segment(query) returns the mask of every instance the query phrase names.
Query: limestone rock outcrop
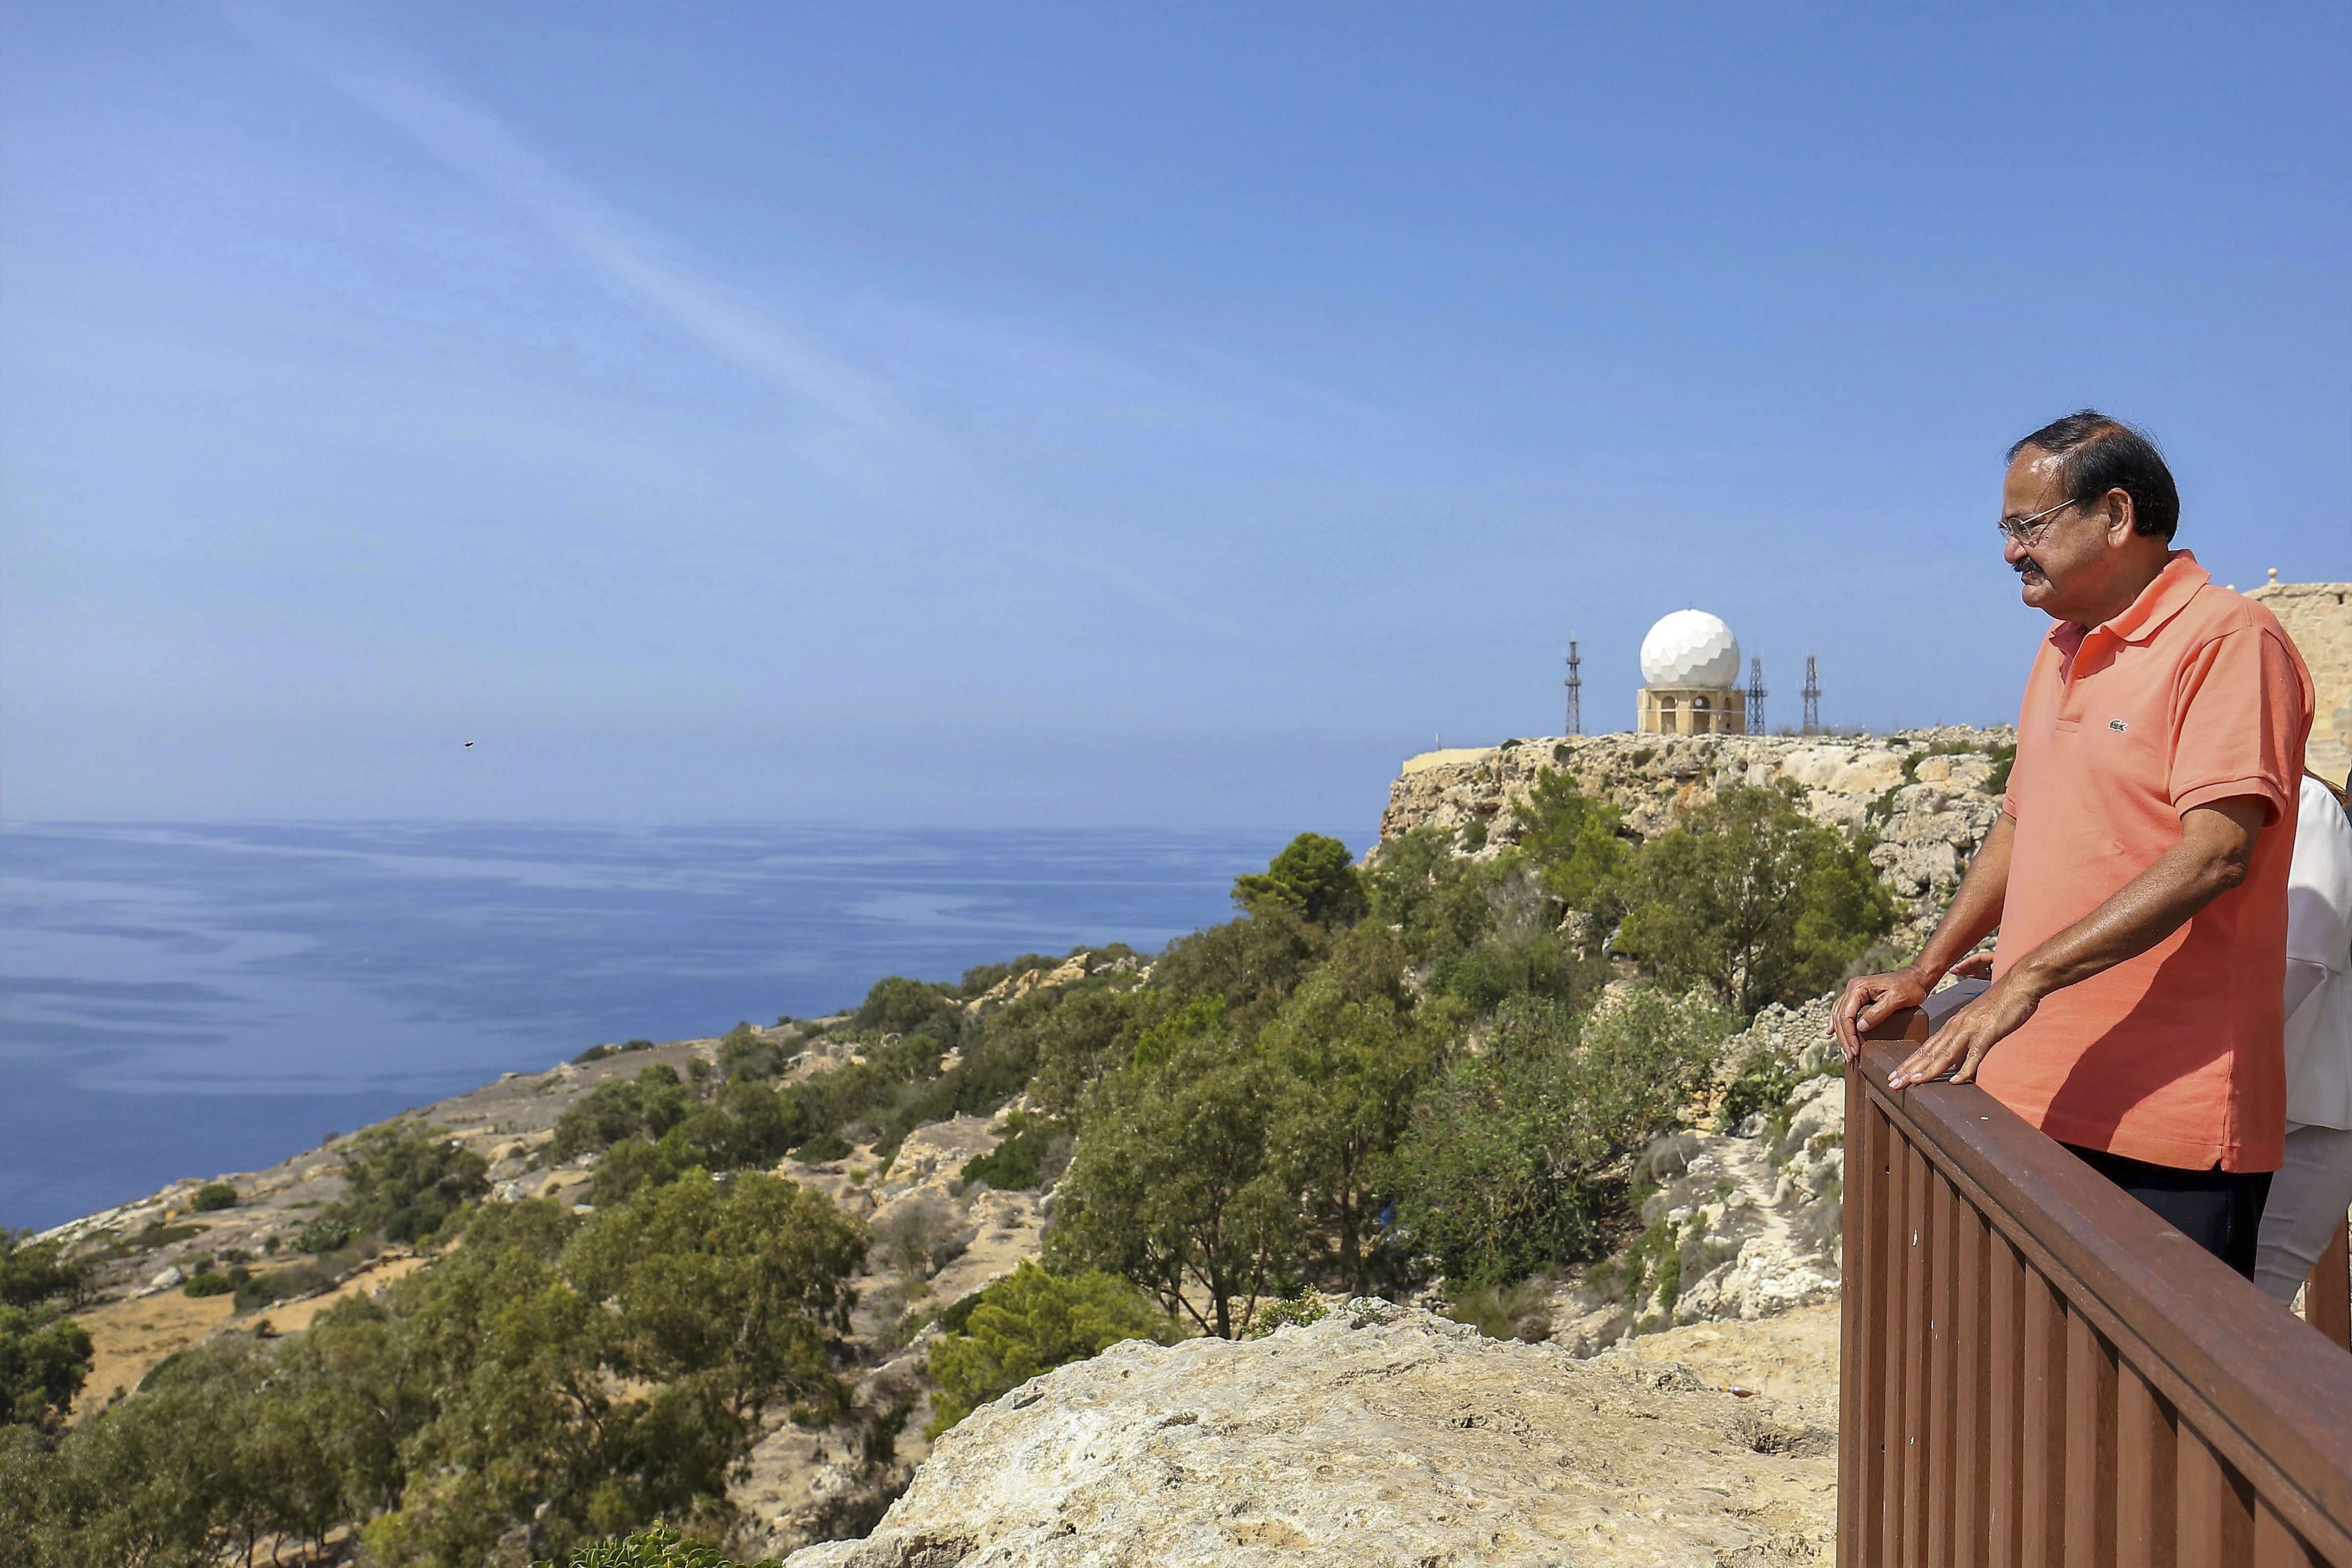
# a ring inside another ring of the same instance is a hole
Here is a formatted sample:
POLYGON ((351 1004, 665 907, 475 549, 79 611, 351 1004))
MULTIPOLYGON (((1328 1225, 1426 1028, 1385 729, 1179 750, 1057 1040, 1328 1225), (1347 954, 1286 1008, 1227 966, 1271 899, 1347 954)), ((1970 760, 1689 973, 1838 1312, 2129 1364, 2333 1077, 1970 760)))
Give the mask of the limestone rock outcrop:
POLYGON ((1408 759, 1394 784, 1380 826, 1382 843, 1423 826, 1455 833, 1475 856, 1492 856, 1515 842, 1520 830, 1512 810, 1545 771, 1567 770, 1586 793, 1619 807, 1626 828, 1645 838, 1657 837, 1727 786, 1795 784, 1807 815, 1827 825, 1875 830, 1872 860, 1916 921, 1930 916, 1957 885, 1969 859, 2000 815, 1997 752, 2015 742, 2013 730, 1944 727, 1873 737, 1612 734, 1515 741, 1492 749, 1451 749, 1408 759))
POLYGON ((1716 1387, 1682 1366, 1617 1352, 1581 1362, 1556 1346, 1486 1339, 1474 1329, 1387 1301, 1357 1300, 1320 1322, 1244 1342, 1194 1339, 1168 1348, 1134 1341, 1032 1381, 970 1416, 941 1441, 868 1539, 814 1545, 791 1556, 786 1568, 1225 1568, 1367 1564, 1790 1564, 1826 1560, 1833 1534, 1835 1438, 1801 1409, 1716 1387))

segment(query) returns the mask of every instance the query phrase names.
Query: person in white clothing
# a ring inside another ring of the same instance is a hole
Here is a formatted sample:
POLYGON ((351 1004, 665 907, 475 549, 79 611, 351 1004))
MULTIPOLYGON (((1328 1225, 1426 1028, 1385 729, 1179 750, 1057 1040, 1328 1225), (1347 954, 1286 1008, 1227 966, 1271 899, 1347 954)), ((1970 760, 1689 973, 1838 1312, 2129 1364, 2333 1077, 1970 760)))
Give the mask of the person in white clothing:
POLYGON ((2283 1302, 2291 1302, 2352 1203, 2352 816, 2347 816, 2345 795, 2308 774, 2301 783, 2300 811, 2290 872, 2284 1039, 2288 1079, 2285 1158, 2272 1184, 2260 1227, 2253 1283, 2283 1302))

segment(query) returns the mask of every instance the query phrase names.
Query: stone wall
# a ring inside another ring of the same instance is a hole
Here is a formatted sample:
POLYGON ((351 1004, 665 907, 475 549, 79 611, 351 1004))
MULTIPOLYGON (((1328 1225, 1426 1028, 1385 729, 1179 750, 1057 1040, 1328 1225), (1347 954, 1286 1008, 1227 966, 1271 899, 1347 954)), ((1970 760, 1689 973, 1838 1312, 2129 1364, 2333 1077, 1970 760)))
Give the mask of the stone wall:
POLYGON ((2340 784, 2352 766, 2352 583, 2291 584, 2277 582, 2274 571, 2271 583, 2252 590, 2249 596, 2266 605, 2295 642, 2312 673, 2318 700, 2306 762, 2310 769, 2340 784))

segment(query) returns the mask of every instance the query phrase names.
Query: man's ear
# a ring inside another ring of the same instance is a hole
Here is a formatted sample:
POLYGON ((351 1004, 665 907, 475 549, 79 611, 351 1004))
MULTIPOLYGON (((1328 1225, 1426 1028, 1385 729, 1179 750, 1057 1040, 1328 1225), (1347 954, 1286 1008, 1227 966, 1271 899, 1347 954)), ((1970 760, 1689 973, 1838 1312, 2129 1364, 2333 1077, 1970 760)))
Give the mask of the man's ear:
POLYGON ((2105 527, 2112 542, 2119 542, 2134 536, 2136 529, 2136 511, 2132 497, 2123 488, 2109 489, 2103 500, 2106 521, 2105 527))

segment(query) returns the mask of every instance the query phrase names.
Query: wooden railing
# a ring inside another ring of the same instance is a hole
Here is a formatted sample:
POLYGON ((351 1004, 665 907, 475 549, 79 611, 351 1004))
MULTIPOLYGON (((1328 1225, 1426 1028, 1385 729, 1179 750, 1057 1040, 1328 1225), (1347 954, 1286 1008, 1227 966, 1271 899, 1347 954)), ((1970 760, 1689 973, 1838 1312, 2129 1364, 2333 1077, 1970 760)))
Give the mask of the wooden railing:
MULTIPOLYGON (((1892 1022, 1848 1075, 1838 1547, 1842 1568, 2243 1568, 2352 1567, 2352 1358, 1973 1085, 1938 1084, 1891 1094, 1885 1079, 1927 1028, 1916 1013, 1892 1022)), ((2340 1256, 2333 1289, 2347 1289, 2340 1256)))

